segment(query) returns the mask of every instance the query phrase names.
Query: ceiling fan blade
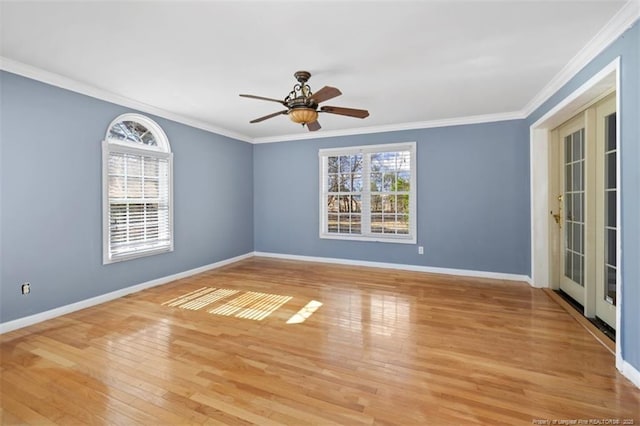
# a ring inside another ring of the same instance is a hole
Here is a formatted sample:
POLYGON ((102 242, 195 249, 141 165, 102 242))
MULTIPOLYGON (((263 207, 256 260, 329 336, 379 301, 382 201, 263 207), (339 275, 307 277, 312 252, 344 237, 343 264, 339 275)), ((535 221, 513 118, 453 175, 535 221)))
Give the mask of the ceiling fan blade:
POLYGON ((306 123, 306 125, 309 131, 316 131, 320 129, 321 127, 318 121, 316 119, 316 121, 308 123, 306 123))
POLYGON ((369 112, 366 110, 350 108, 339 107, 329 106, 321 106, 321 112, 325 112, 353 117, 359 118, 363 119, 369 116, 369 112))
POLYGON ((286 106, 286 103, 282 100, 264 97, 253 95, 245 94, 241 94, 238 96, 249 98, 263 100, 275 102, 279 103, 286 106))
POLYGON ((288 113, 288 110, 284 110, 264 116, 250 121, 250 123, 257 123, 276 116, 286 114, 288 113))
POLYGON ((313 99, 316 103, 320 103, 338 96, 342 94, 339 89, 329 86, 325 86, 319 90, 311 95, 311 99, 313 99))

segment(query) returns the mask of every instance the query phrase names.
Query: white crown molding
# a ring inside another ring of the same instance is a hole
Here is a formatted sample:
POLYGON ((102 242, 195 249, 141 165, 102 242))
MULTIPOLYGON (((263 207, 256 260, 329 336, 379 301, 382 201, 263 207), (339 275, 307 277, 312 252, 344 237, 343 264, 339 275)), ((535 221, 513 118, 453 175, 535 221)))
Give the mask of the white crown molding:
POLYGON ((137 292, 153 287, 165 284, 178 279, 184 278, 214 269, 249 258, 254 256, 253 251, 245 254, 175 274, 163 277, 128 287, 98 296, 29 316, 6 322, 0 324, 0 334, 5 333, 32 325, 83 309, 100 304, 137 292))
POLYGON ((252 139, 245 135, 218 127, 211 124, 187 117, 113 93, 109 91, 51 72, 4 57, 0 56, 0 69, 12 73, 54 86, 98 99, 157 116, 196 128, 223 136, 242 141, 252 143, 252 139))
POLYGON ((253 139, 253 144, 270 143, 311 139, 325 138, 341 136, 350 136, 362 134, 382 133, 387 132, 433 128, 485 123, 521 119, 526 118, 520 111, 512 112, 460 117, 436 120, 385 125, 356 128, 343 130, 316 132, 313 133, 309 132, 298 135, 285 135, 256 138, 253 139))
POLYGON ((347 265, 401 270, 419 272, 447 275, 503 280, 525 282, 531 284, 529 276, 523 275, 494 272, 444 268, 415 265, 366 261, 347 259, 296 255, 268 252, 261 252, 257 251, 253 254, 258 257, 263 257, 290 260, 347 265))
POLYGON ((309 139, 400 131, 473 124, 512 120, 525 118, 521 111, 482 115, 387 125, 364 127, 352 129, 332 131, 324 131, 320 133, 311 133, 280 135, 259 138, 255 138, 216 126, 130 99, 76 80, 29 65, 4 57, 0 56, 0 69, 64 89, 161 117, 199 129, 253 144, 282 142, 309 139))
POLYGON ((364 127, 345 130, 327 131, 320 133, 310 133, 282 135, 255 138, 219 127, 146 104, 131 99, 66 77, 0 56, 0 69, 72 91, 175 121, 196 128, 234 139, 255 144, 280 142, 389 132, 486 123, 511 120, 524 119, 530 115, 552 96, 584 67, 637 21, 640 16, 640 0, 629 0, 607 24, 565 66, 544 88, 519 111, 436 120, 364 127))
POLYGON ((640 0, 629 0, 609 21, 564 67, 521 111, 522 116, 528 117, 567 83, 581 70, 598 55, 634 24, 640 17, 640 0))

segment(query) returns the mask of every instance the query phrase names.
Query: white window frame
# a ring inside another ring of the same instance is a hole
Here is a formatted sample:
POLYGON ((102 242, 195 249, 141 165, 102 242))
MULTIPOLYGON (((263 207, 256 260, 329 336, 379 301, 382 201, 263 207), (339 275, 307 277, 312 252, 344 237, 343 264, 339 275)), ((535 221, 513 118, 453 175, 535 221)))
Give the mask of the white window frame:
POLYGON ((319 229, 319 236, 323 239, 350 240, 408 244, 417 244, 417 198, 416 142, 371 145, 339 148, 319 149, 319 208, 320 212, 319 229), (410 151, 409 221, 408 234, 388 234, 372 233, 370 229, 371 225, 370 220, 371 213, 370 200, 370 160, 368 154, 394 151, 410 151), (328 208, 327 204, 328 186, 328 156, 364 154, 362 175, 363 179, 361 225, 362 234, 328 233, 328 208))
POLYGON ((160 126, 149 118, 139 114, 128 113, 119 116, 111 122, 107 129, 105 138, 102 142, 102 194, 103 206, 102 210, 103 220, 103 264, 109 264, 157 254, 174 251, 173 199, 173 156, 167 136, 160 126), (109 158, 112 153, 136 155, 167 160, 168 170, 168 218, 169 244, 161 247, 143 247, 125 254, 112 255, 110 248, 110 219, 109 215, 110 209, 109 184, 109 158), (111 128, 118 123, 124 121, 132 121, 140 123, 152 133, 156 142, 156 146, 138 144, 115 139, 109 137, 111 128))

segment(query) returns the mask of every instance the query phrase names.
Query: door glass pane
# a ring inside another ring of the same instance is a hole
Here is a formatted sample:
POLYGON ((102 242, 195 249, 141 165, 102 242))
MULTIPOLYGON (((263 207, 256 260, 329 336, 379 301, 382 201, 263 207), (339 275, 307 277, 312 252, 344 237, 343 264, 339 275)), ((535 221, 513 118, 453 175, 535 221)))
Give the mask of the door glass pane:
POLYGON ((605 273, 604 282, 604 300, 614 305, 616 304, 616 283, 617 261, 617 221, 616 217, 617 211, 617 176, 617 161, 616 157, 617 149, 616 118, 615 113, 604 118, 605 132, 604 151, 605 149, 604 162, 604 188, 604 213, 605 217, 604 236, 604 269, 605 273))
POLYGON ((605 150, 608 151, 616 150, 617 143, 616 130, 616 112, 604 118, 605 120, 605 133, 606 137, 605 146, 605 150))
POLYGON ((613 266, 617 266, 616 240, 616 235, 617 233, 615 229, 608 229, 607 231, 605 243, 606 251, 605 249, 606 257, 605 262, 609 265, 613 266))
POLYGON ((572 190, 577 191, 581 189, 582 187, 582 164, 579 162, 573 164, 573 174, 572 179, 573 185, 571 188, 572 190))
POLYGON ((614 190, 612 191, 607 191, 605 197, 605 204, 606 202, 605 211, 606 216, 605 221, 605 226, 610 227, 616 227, 616 191, 614 190))
POLYGON ((573 196, 573 220, 577 222, 583 222, 583 213, 584 207, 583 198, 583 194, 579 193, 578 193, 573 196))
POLYGON ((585 230, 584 223, 584 152, 584 130, 580 129, 564 139, 565 146, 564 173, 565 178, 563 195, 564 197, 565 219, 564 223, 565 227, 565 276, 580 286, 584 286, 584 234, 585 230))
POLYGON ((579 255, 579 262, 578 273, 576 281, 577 282, 582 286, 584 286, 584 257, 583 255, 579 255))
POLYGON ((616 298, 617 294, 616 293, 616 268, 608 267, 607 266, 605 274, 606 274, 605 281, 606 289, 605 300, 615 306, 617 301, 616 298))
POLYGON ((581 148, 580 143, 581 141, 580 136, 580 132, 577 132, 572 135, 572 161, 576 161, 580 159, 581 157, 581 148))
POLYGON ((573 265, 572 277, 573 281, 582 286, 582 256, 576 253, 573 253, 572 258, 573 256, 572 267, 573 265))
POLYGON ((573 198, 571 193, 567 193, 564 195, 565 201, 565 214, 568 221, 572 221, 574 213, 573 212, 573 198))
POLYGON ((616 155, 615 151, 606 154, 605 165, 605 188, 616 188, 616 155))
POLYGON ((583 231, 582 233, 583 228, 581 224, 577 223, 573 223, 573 242, 572 247, 574 251, 578 253, 582 253, 582 237, 583 231))

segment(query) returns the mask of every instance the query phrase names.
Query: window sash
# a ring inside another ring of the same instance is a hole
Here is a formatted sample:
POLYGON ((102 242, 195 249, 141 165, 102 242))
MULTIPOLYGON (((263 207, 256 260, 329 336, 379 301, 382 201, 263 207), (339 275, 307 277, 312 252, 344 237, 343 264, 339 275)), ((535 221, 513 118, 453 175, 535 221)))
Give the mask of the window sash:
POLYGON ((172 157, 171 153, 125 146, 106 139, 103 143, 103 201, 104 263, 110 263, 173 250, 172 189, 172 157))
POLYGON ((415 142, 408 143, 319 150, 320 171, 320 238, 364 240, 403 243, 416 243, 416 158, 415 142), (387 181, 393 182, 385 188, 372 188, 373 178, 381 170, 374 170, 372 164, 372 156, 385 153, 398 153, 403 152, 409 157, 408 161, 409 171, 395 164, 393 168, 385 170, 391 177, 387 181), (343 197, 348 200, 353 196, 360 197, 360 210, 355 212, 350 209, 344 210, 329 207, 329 197, 343 197), (340 159, 330 162, 330 157, 357 156, 362 159, 362 167, 354 170, 342 170, 340 165, 347 162, 340 159), (342 184, 336 185, 336 176, 352 174, 362 179, 361 188, 358 180, 358 188, 346 188, 342 184), (356 228, 357 232, 353 233, 353 223, 348 228, 349 218, 356 216, 356 228), (408 191, 405 185, 401 185, 400 175, 404 181, 408 178, 409 184, 408 191), (376 204, 377 200, 384 200, 379 212, 376 204))

